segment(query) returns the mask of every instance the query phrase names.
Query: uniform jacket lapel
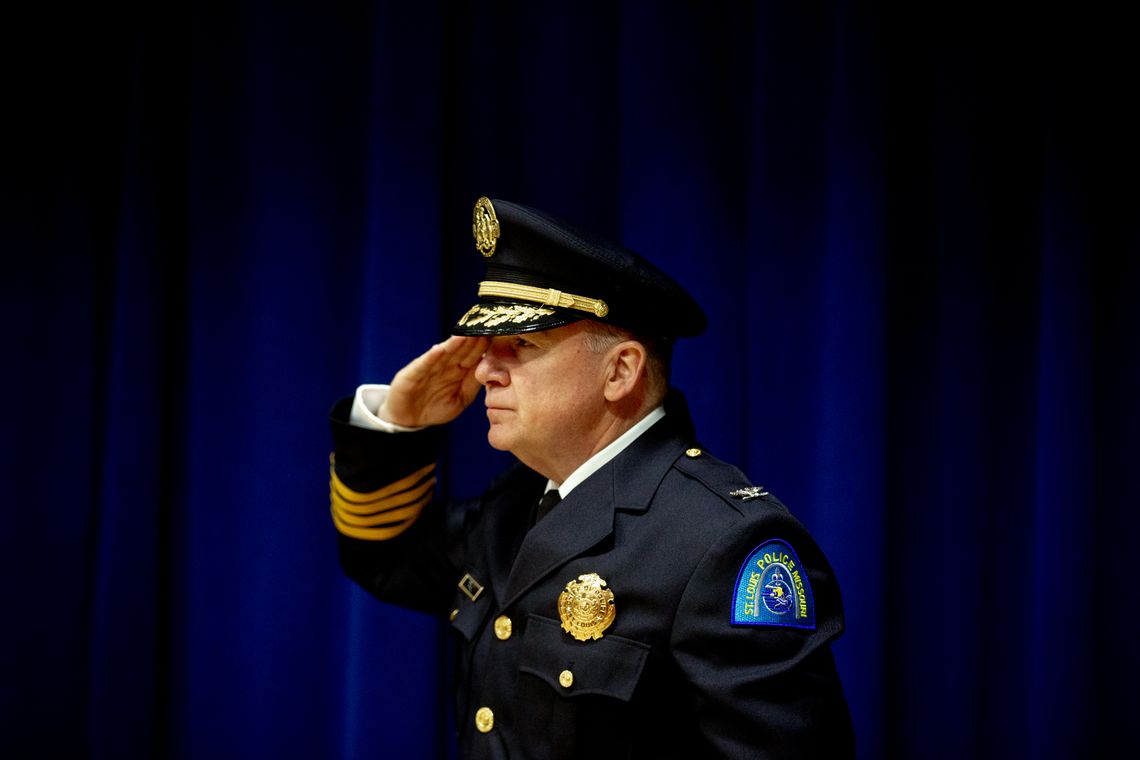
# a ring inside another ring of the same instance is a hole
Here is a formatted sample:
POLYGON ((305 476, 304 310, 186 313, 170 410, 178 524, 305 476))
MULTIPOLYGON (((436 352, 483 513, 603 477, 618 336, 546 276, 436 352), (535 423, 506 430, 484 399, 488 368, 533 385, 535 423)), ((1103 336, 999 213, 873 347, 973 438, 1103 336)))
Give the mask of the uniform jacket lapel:
POLYGON ((547 479, 520 464, 509 478, 506 487, 498 491, 484 504, 478 525, 468 540, 469 550, 477 557, 472 564, 485 573, 498 608, 502 609, 506 600, 505 594, 515 557, 527 530, 529 511, 540 497, 547 479))
POLYGON ((551 572, 610 536, 613 531, 615 510, 634 512, 647 509, 661 480, 685 445, 683 438, 675 431, 676 426, 668 415, 617 456, 575 488, 552 512, 525 535, 501 597, 496 594, 502 607, 508 606, 551 572))

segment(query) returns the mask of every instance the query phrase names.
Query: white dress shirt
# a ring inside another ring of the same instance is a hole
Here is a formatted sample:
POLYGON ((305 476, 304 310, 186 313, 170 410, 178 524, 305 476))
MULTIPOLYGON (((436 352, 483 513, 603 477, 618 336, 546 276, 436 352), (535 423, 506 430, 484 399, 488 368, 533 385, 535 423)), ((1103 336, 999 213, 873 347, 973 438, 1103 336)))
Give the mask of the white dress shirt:
MULTIPOLYGON (((562 498, 567 497, 574 488, 616 456, 666 414, 664 408, 658 406, 623 434, 581 464, 560 484, 548 480, 546 491, 557 488, 562 498)), ((391 433, 413 432, 424 428, 400 426, 380 418, 377 414, 387 395, 390 386, 382 384, 364 384, 357 388, 350 415, 350 424, 391 433)))

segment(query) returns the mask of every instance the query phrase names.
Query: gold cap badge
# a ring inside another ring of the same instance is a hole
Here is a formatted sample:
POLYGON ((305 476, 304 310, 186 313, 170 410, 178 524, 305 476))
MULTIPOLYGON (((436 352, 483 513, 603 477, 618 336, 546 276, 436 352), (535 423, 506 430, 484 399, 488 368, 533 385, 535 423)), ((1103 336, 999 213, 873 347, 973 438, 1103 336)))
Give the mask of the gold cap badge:
POLYGON ((477 199, 473 212, 472 229, 477 249, 485 258, 493 255, 500 232, 500 226, 491 201, 484 196, 477 199))
POLYGON ((603 633, 614 621, 616 614, 613 592, 606 587, 606 581, 595 573, 579 575, 577 580, 570 581, 558 598, 558 608, 563 630, 570 634, 579 641, 602 638, 603 633))

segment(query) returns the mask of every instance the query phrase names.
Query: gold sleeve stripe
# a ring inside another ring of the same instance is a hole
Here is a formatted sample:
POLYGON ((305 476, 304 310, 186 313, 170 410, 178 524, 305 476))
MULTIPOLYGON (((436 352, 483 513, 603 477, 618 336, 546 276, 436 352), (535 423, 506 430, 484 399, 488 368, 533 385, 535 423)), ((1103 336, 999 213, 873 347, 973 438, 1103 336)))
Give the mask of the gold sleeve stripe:
POLYGON ((330 468, 332 484, 343 494, 347 494, 346 501, 363 504, 380 500, 409 489, 418 484, 420 480, 435 468, 435 463, 431 463, 411 474, 379 489, 371 492, 357 492, 344 485, 337 475, 334 468, 330 468))
POLYGON ((335 507, 332 511, 332 516, 335 526, 340 533, 350 537, 365 540, 382 541, 394 538, 409 528, 413 524, 414 519, 406 520, 390 527, 376 528, 362 528, 349 525, 343 522, 338 516, 335 507))
POLYGON ((404 506, 417 500, 432 489, 436 483, 436 477, 431 477, 411 490, 401 492, 384 499, 368 502, 361 502, 353 500, 345 495, 343 484, 339 484, 334 480, 331 485, 331 499, 341 510, 358 515, 369 515, 404 506))
POLYGON ((401 507, 392 509, 374 515, 358 515, 341 509, 334 498, 332 504, 334 512, 343 523, 362 527, 380 526, 404 520, 413 520, 417 518, 425 505, 430 501, 431 495, 429 492, 416 501, 401 507))
POLYGON ((435 464, 431 463, 399 480, 371 492, 358 492, 346 486, 336 473, 334 467, 330 467, 330 509, 334 525, 341 534, 358 539, 381 541, 395 538, 411 526, 431 499, 436 480, 434 476, 435 464))

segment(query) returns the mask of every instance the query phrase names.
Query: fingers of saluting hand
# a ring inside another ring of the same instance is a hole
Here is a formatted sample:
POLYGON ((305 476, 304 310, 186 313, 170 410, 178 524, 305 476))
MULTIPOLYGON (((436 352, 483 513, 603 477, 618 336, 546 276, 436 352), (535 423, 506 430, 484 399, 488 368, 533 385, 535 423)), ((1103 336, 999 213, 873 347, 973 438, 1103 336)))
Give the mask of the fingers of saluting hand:
POLYGON ((454 336, 443 342, 435 345, 398 372, 391 382, 388 395, 379 412, 384 419, 400 425, 417 426, 445 423, 453 419, 474 400, 480 387, 474 372, 483 354, 490 344, 490 339, 454 336))
POLYGON ((449 353, 458 367, 465 371, 473 370, 491 343, 487 337, 451 336, 441 344, 445 352, 449 353))
POLYGON ((413 383, 423 382, 433 376, 455 375, 462 376, 472 371, 478 363, 489 344, 489 339, 464 336, 451 336, 446 341, 433 345, 430 349, 404 368, 400 373, 405 381, 413 383))

